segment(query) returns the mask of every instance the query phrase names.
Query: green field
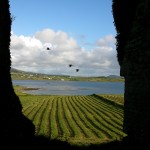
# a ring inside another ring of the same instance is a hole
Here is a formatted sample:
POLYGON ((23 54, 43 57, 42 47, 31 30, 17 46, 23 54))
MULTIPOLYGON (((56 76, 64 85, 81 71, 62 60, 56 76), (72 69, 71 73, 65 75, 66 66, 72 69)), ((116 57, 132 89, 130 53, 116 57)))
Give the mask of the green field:
MULTIPOLYGON (((89 95, 85 96, 77 95, 68 96, 64 95, 60 96, 56 95, 31 95, 20 93, 16 90, 22 104, 23 108, 23 112, 25 116, 31 120, 34 124, 36 128, 36 136, 41 135, 46 137, 50 139, 55 139, 59 140, 66 141, 73 145, 81 145, 98 144, 115 140, 121 140, 125 135, 122 130, 123 130, 123 105, 120 107, 120 104, 116 105, 109 100, 106 99, 106 95, 89 95)), ((107 96, 113 100, 114 95, 107 96)), ((120 98, 120 95, 117 95, 114 100, 116 101, 116 97, 120 98)))

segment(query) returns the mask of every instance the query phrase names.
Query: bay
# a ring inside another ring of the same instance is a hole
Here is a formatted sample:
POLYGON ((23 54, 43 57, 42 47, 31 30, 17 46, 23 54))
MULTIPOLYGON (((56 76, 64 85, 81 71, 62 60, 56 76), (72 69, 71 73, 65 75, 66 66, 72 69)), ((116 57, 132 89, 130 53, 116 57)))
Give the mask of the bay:
POLYGON ((38 88, 38 90, 26 90, 25 93, 37 95, 82 95, 101 94, 124 94, 124 82, 93 82, 69 81, 58 81, 40 80, 13 80, 13 85, 26 86, 24 87, 31 88, 38 88))

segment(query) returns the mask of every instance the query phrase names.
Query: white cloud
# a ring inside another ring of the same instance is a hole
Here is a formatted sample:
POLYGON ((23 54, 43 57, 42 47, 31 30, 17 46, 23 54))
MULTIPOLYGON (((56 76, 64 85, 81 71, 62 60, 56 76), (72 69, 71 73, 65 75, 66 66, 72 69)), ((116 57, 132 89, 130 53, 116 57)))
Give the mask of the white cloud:
POLYGON ((66 32, 60 31, 55 31, 51 29, 45 29, 41 31, 38 31, 35 35, 31 37, 22 35, 18 36, 13 33, 11 37, 11 47, 12 67, 26 71, 32 71, 41 73, 56 74, 76 75, 95 76, 101 76, 106 75, 115 74, 119 75, 119 67, 116 56, 115 43, 115 38, 111 35, 109 35, 96 41, 93 45, 92 49, 87 51, 86 48, 81 48, 76 41, 76 40, 68 36, 66 32), (73 64, 73 68, 68 66, 70 63, 73 64), (79 72, 76 72, 76 68, 80 68, 79 72), (50 50, 47 50, 47 47, 50 47, 50 50))
POLYGON ((105 36, 105 37, 98 40, 97 39, 97 43, 96 41, 97 45, 102 46, 112 46, 112 44, 114 44, 116 40, 115 39, 112 35, 109 35, 105 36))

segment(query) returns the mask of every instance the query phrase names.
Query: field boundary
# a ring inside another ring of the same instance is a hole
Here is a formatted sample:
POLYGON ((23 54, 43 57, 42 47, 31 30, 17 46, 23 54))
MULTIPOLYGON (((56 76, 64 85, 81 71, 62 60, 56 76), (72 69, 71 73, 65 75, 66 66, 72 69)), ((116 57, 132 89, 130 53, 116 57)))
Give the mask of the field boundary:
POLYGON ((102 100, 108 104, 116 106, 122 109, 124 109, 124 108, 123 104, 119 103, 116 102, 110 99, 108 99, 100 95, 94 94, 91 95, 97 98, 102 100))

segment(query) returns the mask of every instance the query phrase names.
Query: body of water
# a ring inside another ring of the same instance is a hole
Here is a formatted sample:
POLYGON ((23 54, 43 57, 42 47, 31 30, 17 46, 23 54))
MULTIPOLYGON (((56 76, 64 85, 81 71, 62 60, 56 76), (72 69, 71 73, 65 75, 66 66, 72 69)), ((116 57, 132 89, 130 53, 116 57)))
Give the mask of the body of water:
POLYGON ((16 85, 24 86, 30 88, 40 88, 37 90, 27 90, 26 93, 40 95, 82 95, 101 94, 124 94, 124 82, 90 82, 72 81, 56 81, 38 80, 13 80, 13 84, 16 85))

